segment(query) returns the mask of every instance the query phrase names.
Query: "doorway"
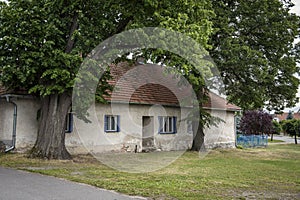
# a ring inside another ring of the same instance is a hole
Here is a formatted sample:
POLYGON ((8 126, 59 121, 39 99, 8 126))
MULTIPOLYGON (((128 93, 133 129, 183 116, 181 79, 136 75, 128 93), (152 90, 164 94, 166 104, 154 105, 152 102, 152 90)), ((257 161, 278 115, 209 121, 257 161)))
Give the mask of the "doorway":
POLYGON ((154 120, 153 116, 143 116, 142 119, 142 151, 146 152, 149 151, 155 150, 154 141, 154 120))

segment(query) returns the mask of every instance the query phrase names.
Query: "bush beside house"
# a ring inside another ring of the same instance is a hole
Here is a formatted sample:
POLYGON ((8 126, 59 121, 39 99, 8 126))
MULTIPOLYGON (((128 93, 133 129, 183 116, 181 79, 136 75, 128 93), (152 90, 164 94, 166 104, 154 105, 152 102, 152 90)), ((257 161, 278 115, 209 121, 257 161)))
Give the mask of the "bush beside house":
POLYGON ((253 110, 251 111, 246 111, 242 117, 241 119, 240 126, 240 130, 243 134, 248 135, 256 135, 269 134, 273 132, 272 116, 266 112, 264 111, 259 111, 253 110))

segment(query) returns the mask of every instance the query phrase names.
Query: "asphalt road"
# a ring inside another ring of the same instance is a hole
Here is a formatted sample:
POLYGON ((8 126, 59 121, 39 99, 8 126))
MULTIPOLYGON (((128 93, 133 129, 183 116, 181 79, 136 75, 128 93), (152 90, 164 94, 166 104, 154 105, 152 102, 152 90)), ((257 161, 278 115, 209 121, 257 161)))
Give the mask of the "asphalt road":
POLYGON ((5 168, 0 167, 0 200, 122 200, 145 199, 143 198, 126 196, 115 192, 101 189, 91 186, 83 184, 76 183, 69 181, 52 177, 16 170, 5 168))
MULTIPOLYGON (((295 143, 295 141, 294 137, 279 135, 273 135, 273 139, 276 140, 280 140, 285 141, 282 143, 295 143)), ((300 144, 300 139, 298 136, 297 139, 298 144, 300 144)), ((271 136, 268 137, 271 138, 271 136)))

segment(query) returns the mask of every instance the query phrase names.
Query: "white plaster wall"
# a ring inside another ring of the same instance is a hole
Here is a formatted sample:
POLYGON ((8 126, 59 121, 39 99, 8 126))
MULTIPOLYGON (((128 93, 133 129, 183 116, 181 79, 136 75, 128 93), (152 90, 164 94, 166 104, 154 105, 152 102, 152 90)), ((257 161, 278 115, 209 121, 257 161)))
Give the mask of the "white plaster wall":
POLYGON ((1 99, 0 102, 0 139, 1 141, 6 140, 11 140, 12 136, 13 117, 13 110, 14 108, 12 104, 6 102, 5 100, 1 99))
MULTIPOLYGON (((103 152, 120 151, 134 151, 136 144, 140 152, 142 148, 142 116, 153 116, 154 122, 154 143, 156 148, 164 151, 173 150, 181 150, 190 148, 192 143, 192 134, 187 132, 187 122, 180 120, 185 118, 189 112, 188 109, 184 109, 168 107, 143 105, 136 105, 116 104, 110 105, 96 104, 95 109, 96 113, 91 112, 91 118, 94 119, 94 123, 85 123, 80 120, 74 120, 74 129, 72 133, 66 133, 66 146, 71 153, 103 152), (159 125, 158 116, 177 116, 177 134, 159 134, 158 129, 159 125), (114 133, 108 133, 104 132, 104 115, 120 115, 120 132, 114 133)), ((17 128, 17 139, 16 144, 17 150, 21 150, 30 148, 34 145, 36 138, 38 124, 37 119, 37 112, 40 107, 39 101, 32 99, 12 99, 18 105, 17 128)), ((213 126, 205 129, 205 143, 207 148, 222 147, 234 147, 235 139, 234 116, 234 112, 222 111, 212 111, 211 114, 222 118, 225 122, 220 123, 217 128, 213 126)), ((11 140, 13 121, 13 105, 1 99, 0 104, 0 140, 11 140)))
MULTIPOLYGON (((18 150, 27 149, 31 147, 35 143, 37 131, 38 124, 37 117, 37 112, 40 107, 39 101, 34 99, 20 99, 12 98, 11 100, 17 104, 17 115, 16 138, 16 147, 18 150)), ((10 103, 5 102, 7 101, 1 100, 0 103, 0 140, 11 140, 12 136, 13 122, 13 118, 14 106, 10 103)))
MULTIPOLYGON (((192 144, 192 134, 187 132, 187 121, 179 121, 188 115, 189 109, 184 109, 168 107, 143 105, 132 105, 120 104, 110 105, 96 104, 95 111, 96 111, 95 118, 96 123, 88 124, 83 123, 79 124, 75 124, 75 130, 70 134, 66 134, 66 143, 69 150, 74 153, 93 152, 129 151, 133 151, 136 144, 138 147, 139 152, 142 148, 142 116, 153 116, 154 122, 154 143, 157 149, 160 149, 164 151, 175 150, 182 150, 190 148, 192 144), (159 124, 158 120, 158 116, 177 116, 177 134, 159 134, 158 131, 159 124), (108 133, 104 132, 104 115, 120 115, 120 132, 112 133, 108 133), (78 129, 80 130, 78 135, 78 129)), ((205 146, 208 148, 222 147, 223 148, 231 148, 235 146, 235 124, 234 117, 235 113, 231 111, 214 110, 209 112, 214 116, 218 117, 224 121, 219 123, 217 127, 212 125, 204 130, 205 134, 205 146)))
POLYGON ((220 122, 217 127, 215 126, 209 126, 211 127, 205 129, 204 131, 205 135, 205 146, 208 148, 212 148, 219 147, 226 148, 230 147, 231 148, 235 146, 235 123, 234 119, 235 113, 230 111, 226 111, 214 110, 210 112, 213 116, 214 116, 218 117, 224 121, 225 122, 220 122))
MULTIPOLYGON (((184 109, 168 107, 163 107, 159 105, 132 105, 128 106, 127 104, 109 104, 105 105, 101 104, 96 104, 95 108, 96 112, 94 122, 90 124, 83 123, 83 121, 75 120, 76 133, 67 134, 66 139, 67 146, 72 146, 76 145, 78 146, 82 145, 78 138, 82 141, 87 150, 92 152, 127 151, 133 151, 137 144, 138 151, 142 151, 142 116, 153 116, 154 124, 154 143, 156 147, 162 150, 180 150, 189 148, 191 146, 192 134, 187 134, 187 122, 180 120, 186 118, 189 111, 188 109, 184 109), (159 125, 158 116, 177 116, 177 134, 158 134, 159 125), (120 132, 108 133, 104 131, 104 115, 120 115, 120 132)), ((71 151, 78 152, 78 149, 70 147, 71 151)))

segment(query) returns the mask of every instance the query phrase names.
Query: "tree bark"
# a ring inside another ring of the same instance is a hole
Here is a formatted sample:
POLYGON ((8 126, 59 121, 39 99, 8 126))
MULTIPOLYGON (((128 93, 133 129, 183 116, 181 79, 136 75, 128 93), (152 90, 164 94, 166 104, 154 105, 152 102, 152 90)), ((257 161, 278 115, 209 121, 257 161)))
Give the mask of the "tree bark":
POLYGON ((271 134, 271 141, 273 141, 273 131, 271 134))
POLYGON ((297 134, 296 133, 294 138, 295 140, 295 144, 297 144, 297 134))
POLYGON ((71 105, 71 96, 66 93, 60 94, 54 94, 41 98, 41 106, 38 131, 37 135, 37 139, 35 144, 31 151, 30 157, 34 157, 50 159, 71 159, 71 156, 67 150, 65 146, 65 133, 66 117, 68 112, 71 105))
MULTIPOLYGON (((204 141, 205 134, 204 133, 204 127, 202 122, 203 118, 202 120, 203 115, 202 115, 200 110, 199 111, 199 116, 194 116, 193 125, 192 123, 193 135, 193 141, 191 150, 194 151, 206 151, 204 141)), ((194 88, 194 91, 196 91, 197 99, 197 100, 199 104, 199 108, 201 109, 203 106, 204 99, 205 95, 205 90, 201 87, 198 87, 194 88)))
POLYGON ((75 31, 78 27, 78 19, 79 15, 78 12, 75 12, 72 19, 72 24, 70 28, 69 38, 68 39, 65 52, 68 53, 70 53, 72 50, 74 46, 75 41, 72 38, 73 35, 75 31))
POLYGON ((205 135, 203 130, 203 126, 200 125, 199 121, 194 121, 193 128, 193 141, 191 151, 205 151, 204 140, 205 135), (196 128, 197 127, 199 128, 196 128), (195 130, 196 129, 198 130, 195 130))

